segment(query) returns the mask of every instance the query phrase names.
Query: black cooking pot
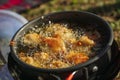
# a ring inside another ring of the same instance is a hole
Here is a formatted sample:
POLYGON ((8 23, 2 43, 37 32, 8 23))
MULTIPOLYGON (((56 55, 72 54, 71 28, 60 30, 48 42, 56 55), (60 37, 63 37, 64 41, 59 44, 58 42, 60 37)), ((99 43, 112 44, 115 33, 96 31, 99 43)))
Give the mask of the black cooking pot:
MULTIPOLYGON (((12 41, 16 41, 19 37, 19 36, 24 34, 24 32, 31 28, 36 26, 40 26, 44 24, 53 23, 69 23, 73 24, 86 25, 89 27, 89 25, 92 25, 95 26, 95 29, 99 32, 103 39, 102 40, 100 44, 102 44, 102 45, 101 49, 97 52, 96 52, 95 56, 91 58, 91 59, 84 63, 80 64, 70 67, 66 68, 54 69, 46 69, 34 67, 25 63, 20 60, 17 56, 18 53, 16 53, 15 47, 11 45, 10 48, 11 51, 10 52, 8 58, 8 67, 10 71, 16 73, 16 74, 20 79, 21 80, 98 80, 98 77, 95 76, 101 74, 102 70, 103 72, 106 67, 107 67, 111 60, 111 51, 110 53, 112 42, 113 44, 113 32, 109 24, 104 20, 100 17, 92 13, 79 11, 67 11, 63 12, 59 12, 50 14, 40 17, 37 18, 29 22, 20 29, 18 31, 14 36, 12 39, 12 41), (93 76, 95 77, 92 77, 93 76)), ((80 26, 77 28, 77 26, 74 26, 73 29, 78 29, 78 31, 80 26)), ((94 27, 90 26, 90 28, 92 28, 94 27)), ((13 76, 15 76, 14 74, 13 76)))

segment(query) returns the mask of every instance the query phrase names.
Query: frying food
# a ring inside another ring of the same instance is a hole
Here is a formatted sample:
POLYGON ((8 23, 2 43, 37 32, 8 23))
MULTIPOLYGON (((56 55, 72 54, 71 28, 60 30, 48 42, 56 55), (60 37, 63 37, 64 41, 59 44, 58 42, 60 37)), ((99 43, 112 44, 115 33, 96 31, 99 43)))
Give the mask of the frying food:
POLYGON ((73 66, 78 64, 83 63, 89 60, 90 58, 89 54, 93 52, 92 51, 91 49, 96 45, 96 43, 94 39, 95 38, 96 40, 95 36, 92 40, 92 36, 88 35, 87 34, 89 33, 84 31, 84 32, 85 33, 80 35, 78 31, 74 30, 73 29, 69 27, 64 24, 55 23, 52 23, 40 28, 36 28, 36 30, 30 30, 20 37, 19 41, 15 43, 17 43, 17 51, 19 59, 24 62, 30 65, 41 68, 55 69, 60 68, 65 68, 73 66))

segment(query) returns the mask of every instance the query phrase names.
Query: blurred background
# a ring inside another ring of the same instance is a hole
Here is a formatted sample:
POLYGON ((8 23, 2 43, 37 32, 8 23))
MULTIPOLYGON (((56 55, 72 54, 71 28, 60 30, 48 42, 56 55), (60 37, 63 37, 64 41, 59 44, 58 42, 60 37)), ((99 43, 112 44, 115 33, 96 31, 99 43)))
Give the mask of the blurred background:
MULTIPOLYGON (((117 42, 120 48, 120 0, 0 0, 0 9, 3 10, 3 9, 6 10, 10 10, 16 12, 26 18, 28 21, 33 19, 39 16, 41 16, 49 13, 63 11, 68 11, 72 10, 77 11, 86 11, 94 13, 100 16, 108 22, 111 26, 114 32, 114 35, 115 39, 117 42)), ((115 80, 120 80, 120 73, 119 73, 115 80)))

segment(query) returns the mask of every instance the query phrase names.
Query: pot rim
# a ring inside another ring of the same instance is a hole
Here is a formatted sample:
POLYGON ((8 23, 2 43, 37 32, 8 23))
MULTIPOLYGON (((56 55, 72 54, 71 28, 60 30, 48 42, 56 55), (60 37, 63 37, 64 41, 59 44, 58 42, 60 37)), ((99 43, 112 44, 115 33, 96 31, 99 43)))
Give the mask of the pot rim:
MULTIPOLYGON (((39 68, 35 67, 31 65, 27 64, 19 59, 15 54, 15 50, 14 50, 13 46, 10 45, 10 50, 11 50, 10 54, 12 57, 16 62, 24 67, 28 67, 26 68, 31 69, 34 71, 35 70, 36 72, 36 70, 41 72, 54 73, 59 73, 68 71, 69 72, 82 69, 84 67, 92 63, 93 63, 102 57, 105 53, 105 52, 109 51, 108 50, 111 46, 113 42, 113 31, 109 24, 108 23, 108 22, 103 19, 99 16, 95 14, 89 12, 81 11, 63 11, 61 12, 57 12, 51 13, 47 15, 44 15, 44 17, 48 17, 55 14, 70 13, 82 13, 90 15, 100 19, 102 21, 103 21, 106 26, 108 26, 108 28, 110 32, 110 37, 109 41, 105 47, 105 48, 101 50, 99 54, 95 56, 91 59, 84 63, 77 64, 77 65, 65 68, 53 69, 39 68)), ((41 19, 42 15, 41 17, 39 17, 30 21, 24 25, 22 25, 24 26, 20 28, 13 37, 12 40, 13 42, 17 34, 23 30, 24 30, 25 26, 27 26, 27 25, 36 21, 40 19, 41 19)))

